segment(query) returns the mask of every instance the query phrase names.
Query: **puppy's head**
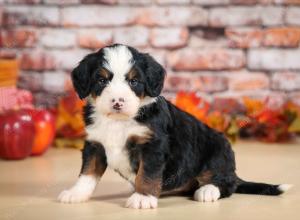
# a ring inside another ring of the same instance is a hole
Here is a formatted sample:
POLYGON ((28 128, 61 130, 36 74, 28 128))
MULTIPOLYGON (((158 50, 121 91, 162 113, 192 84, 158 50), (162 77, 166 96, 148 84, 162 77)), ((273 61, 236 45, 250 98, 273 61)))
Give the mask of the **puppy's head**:
POLYGON ((165 71, 162 66, 153 59, 150 55, 139 52, 133 48, 124 45, 116 44, 100 49, 98 52, 87 55, 72 72, 72 80, 76 91, 81 99, 90 96, 94 103, 96 111, 109 117, 119 119, 125 119, 134 117, 141 106, 160 94, 162 89, 165 75, 165 71))

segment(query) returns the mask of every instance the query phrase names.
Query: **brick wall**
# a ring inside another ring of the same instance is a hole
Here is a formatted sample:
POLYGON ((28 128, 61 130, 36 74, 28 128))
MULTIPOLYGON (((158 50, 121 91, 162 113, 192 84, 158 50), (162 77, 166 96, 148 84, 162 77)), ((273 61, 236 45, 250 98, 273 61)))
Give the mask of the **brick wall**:
POLYGON ((237 98, 246 95, 262 98, 270 98, 275 103, 279 103, 286 99, 292 99, 300 103, 300 0, 80 0, 0 0, 0 22, 1 26, 0 41, 0 57, 16 56, 20 58, 22 71, 19 86, 32 90, 35 94, 37 104, 52 105, 56 102, 58 95, 64 92, 65 81, 68 79, 70 71, 83 56, 105 45, 113 43, 124 43, 149 52, 165 66, 168 72, 168 77, 165 84, 165 94, 169 97, 173 97, 176 92, 180 90, 198 91, 207 97, 216 99, 237 98))

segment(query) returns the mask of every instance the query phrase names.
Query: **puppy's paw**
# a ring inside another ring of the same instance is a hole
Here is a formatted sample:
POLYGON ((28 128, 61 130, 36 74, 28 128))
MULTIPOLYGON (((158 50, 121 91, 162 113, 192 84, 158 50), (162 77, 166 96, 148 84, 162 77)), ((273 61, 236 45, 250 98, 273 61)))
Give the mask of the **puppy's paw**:
POLYGON ((146 195, 140 194, 135 192, 129 197, 126 203, 126 207, 129 208, 140 209, 144 209, 157 208, 158 200, 155 196, 150 195, 146 195))
POLYGON ((97 179, 93 176, 81 175, 74 186, 70 189, 62 192, 60 194, 58 197, 58 201, 64 203, 78 203, 87 201, 92 195, 97 183, 97 179))
POLYGON ((219 188, 212 184, 208 184, 201 187, 197 190, 196 190, 194 194, 194 198, 196 201, 205 202, 212 202, 217 201, 220 197, 220 192, 219 188))
POLYGON ((91 196, 91 193, 88 193, 83 191, 79 191, 75 189, 69 189, 71 190, 66 190, 60 193, 60 195, 58 197, 58 201, 64 203, 79 203, 87 201, 91 196))

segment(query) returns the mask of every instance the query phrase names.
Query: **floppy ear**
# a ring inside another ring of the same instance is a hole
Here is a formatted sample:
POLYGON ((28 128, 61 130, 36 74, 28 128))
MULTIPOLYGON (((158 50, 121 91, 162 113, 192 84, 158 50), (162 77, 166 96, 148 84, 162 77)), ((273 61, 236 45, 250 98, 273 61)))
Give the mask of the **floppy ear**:
POLYGON ((147 54, 145 54, 146 64, 146 68, 145 72, 146 76, 146 93, 151 97, 158 97, 161 92, 163 87, 165 75, 165 70, 154 58, 147 54))
POLYGON ((94 73, 99 63, 100 58, 98 57, 96 53, 94 53, 86 56, 72 72, 71 75, 73 85, 81 100, 82 99, 86 97, 90 94, 93 85, 92 78, 94 73))

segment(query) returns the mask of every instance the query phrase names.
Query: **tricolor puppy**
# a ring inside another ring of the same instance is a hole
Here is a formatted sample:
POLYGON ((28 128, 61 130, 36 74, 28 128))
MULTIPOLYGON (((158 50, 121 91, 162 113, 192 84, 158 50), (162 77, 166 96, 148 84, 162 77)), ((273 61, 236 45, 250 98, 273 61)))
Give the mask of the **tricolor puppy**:
POLYGON ((74 203, 86 201, 90 198, 99 180, 108 166, 117 172, 124 178, 133 184, 135 191, 127 200, 126 206, 132 208, 156 208, 159 196, 164 193, 191 193, 196 201, 205 202, 212 202, 222 198, 228 197, 233 193, 238 193, 272 195, 279 195, 287 189, 289 185, 272 185, 261 183, 246 182, 237 177, 235 170, 235 163, 234 154, 229 143, 223 135, 202 123, 187 113, 180 110, 160 95, 165 77, 165 69, 149 55, 125 45, 116 44, 101 49, 97 52, 87 55, 72 72, 72 78, 74 86, 80 98, 87 98, 87 104, 84 110, 84 115, 86 126, 86 140, 82 155, 83 162, 79 178, 74 186, 60 194, 58 200, 65 203, 74 203))

